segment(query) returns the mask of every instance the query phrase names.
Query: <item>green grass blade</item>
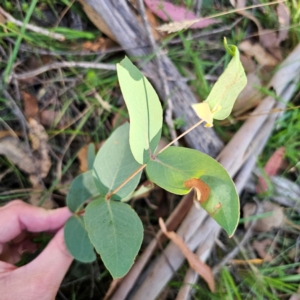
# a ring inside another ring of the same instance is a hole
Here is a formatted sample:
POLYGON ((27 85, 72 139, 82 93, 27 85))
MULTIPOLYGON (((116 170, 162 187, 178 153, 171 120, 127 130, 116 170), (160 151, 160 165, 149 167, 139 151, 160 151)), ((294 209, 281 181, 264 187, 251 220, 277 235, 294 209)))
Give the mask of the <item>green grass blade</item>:
POLYGON ((31 1, 30 5, 24 20, 23 25, 20 31, 20 34, 17 39, 12 53, 10 57, 9 58, 4 74, 3 79, 4 77, 4 82, 7 83, 14 63, 17 56, 22 39, 22 35, 23 36, 25 32, 26 26, 28 23, 33 12, 38 1, 39 0, 34 0, 32 1, 31 1))

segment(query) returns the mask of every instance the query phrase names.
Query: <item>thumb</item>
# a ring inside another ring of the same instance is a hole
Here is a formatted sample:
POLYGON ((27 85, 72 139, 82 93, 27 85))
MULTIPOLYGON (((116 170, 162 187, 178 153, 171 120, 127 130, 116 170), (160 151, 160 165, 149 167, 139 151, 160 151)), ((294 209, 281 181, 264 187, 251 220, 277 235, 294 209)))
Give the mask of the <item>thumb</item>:
POLYGON ((64 240, 64 232, 62 227, 54 237, 49 243, 42 253, 33 261, 27 265, 21 268, 27 268, 26 273, 30 274, 34 276, 37 282, 40 289, 44 288, 47 293, 51 292, 56 294, 62 281, 72 262, 73 258, 69 253, 66 247, 64 240))

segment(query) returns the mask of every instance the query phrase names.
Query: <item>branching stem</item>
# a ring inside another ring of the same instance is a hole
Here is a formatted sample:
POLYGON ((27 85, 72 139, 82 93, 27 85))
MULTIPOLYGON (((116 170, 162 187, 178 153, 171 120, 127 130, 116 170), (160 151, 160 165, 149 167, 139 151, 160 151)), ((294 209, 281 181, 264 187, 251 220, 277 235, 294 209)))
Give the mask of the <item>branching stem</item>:
POLYGON ((184 136, 198 126, 204 122, 204 120, 201 120, 195 124, 188 129, 180 135, 175 139, 172 141, 162 149, 158 152, 158 154, 162 152, 177 141, 178 140, 184 136))
POLYGON ((119 186, 113 191, 109 194, 105 196, 106 200, 108 200, 112 197, 111 196, 115 194, 124 186, 133 178, 141 171, 146 167, 146 164, 141 165, 132 175, 131 175, 119 186))
MULTIPOLYGON (((108 200, 112 197, 111 196, 115 194, 124 186, 141 171, 146 167, 146 164, 143 164, 119 186, 113 191, 109 194, 106 195, 106 200, 108 200)), ((158 154, 162 152, 177 141, 178 140, 195 128, 204 122, 204 120, 201 120, 195 124, 189 128, 189 129, 184 132, 158 152, 158 154)))

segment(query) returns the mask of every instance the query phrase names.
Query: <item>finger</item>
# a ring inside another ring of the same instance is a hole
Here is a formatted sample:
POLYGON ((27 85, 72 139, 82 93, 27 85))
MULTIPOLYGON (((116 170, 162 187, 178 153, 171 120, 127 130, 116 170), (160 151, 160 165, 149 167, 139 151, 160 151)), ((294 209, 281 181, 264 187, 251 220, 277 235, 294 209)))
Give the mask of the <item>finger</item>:
POLYGON ((24 230, 32 232, 49 231, 54 231, 62 227, 66 221, 71 215, 71 212, 66 207, 53 210, 47 210, 43 208, 33 206, 26 203, 20 200, 15 200, 0 209, 0 244, 7 242, 11 240, 17 236, 24 230))
POLYGON ((60 229, 53 238, 45 249, 35 260, 28 264, 16 270, 25 274, 30 274, 30 276, 33 276, 32 281, 39 285, 41 287, 43 286, 48 289, 52 291, 57 291, 67 271, 71 264, 73 257, 69 253, 65 245, 64 238, 64 234, 63 229, 60 229))

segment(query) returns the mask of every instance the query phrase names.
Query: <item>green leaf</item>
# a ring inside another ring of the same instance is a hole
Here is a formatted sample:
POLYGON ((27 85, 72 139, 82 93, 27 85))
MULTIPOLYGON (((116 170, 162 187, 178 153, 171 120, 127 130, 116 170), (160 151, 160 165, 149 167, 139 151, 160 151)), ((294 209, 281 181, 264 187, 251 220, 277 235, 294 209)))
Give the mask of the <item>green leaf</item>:
POLYGON ((117 72, 121 90, 129 112, 130 120, 130 144, 133 155, 140 164, 144 164, 149 161, 151 154, 153 154, 157 146, 161 136, 162 124, 162 108, 158 97, 154 89, 147 79, 132 63, 126 56, 119 65, 117 63, 117 72))
POLYGON ((213 119, 222 120, 228 117, 232 110, 234 104, 240 92, 243 90, 247 83, 247 78, 245 74, 244 69, 240 61, 240 57, 238 48, 233 45, 227 45, 226 39, 224 39, 224 45, 229 54, 233 56, 230 62, 225 70, 219 78, 213 87, 207 99, 202 103, 194 104, 193 107, 199 117, 203 119, 207 122, 209 127, 211 124, 211 118, 207 109, 206 105, 202 104, 204 103, 208 103, 213 119))
POLYGON ((84 216, 86 226, 91 241, 100 255, 106 267, 114 278, 119 278, 124 276, 129 271, 140 248, 143 237, 143 227, 139 218, 133 209, 128 205, 124 203, 115 201, 107 201, 103 199, 98 199, 90 203, 86 208, 86 212, 84 216))
MULTIPOLYGON (((96 185, 102 197, 109 194, 118 187, 141 166, 133 157, 129 144, 129 124, 125 122, 125 124, 116 129, 100 149, 96 156, 93 169, 94 179, 96 185)), ((111 198, 115 200, 120 200, 132 193, 137 186, 140 180, 141 172, 137 173, 130 181, 115 194, 111 198)))
POLYGON ((147 182, 145 185, 145 183, 143 184, 136 190, 125 198, 122 199, 122 202, 127 202, 132 199, 136 199, 143 198, 148 195, 150 191, 154 189, 154 184, 151 182, 147 182))
POLYGON ((77 260, 83 262, 93 262, 96 258, 93 245, 91 243, 87 232, 85 228, 83 217, 75 216, 75 215, 69 218, 64 227, 64 231, 65 241, 67 247, 72 256, 77 260))
POLYGON ((99 195, 99 193, 94 183, 92 170, 86 172, 79 175, 73 180, 67 196, 67 205, 71 212, 75 213, 81 209, 85 201, 86 201, 97 195, 99 195))
POLYGON ((215 160, 207 155, 196 150, 179 147, 170 147, 158 155, 153 160, 149 161, 146 167, 146 171, 150 179, 159 186, 175 194, 183 195, 188 193, 191 190, 185 186, 185 181, 194 178, 200 179, 210 187, 210 193, 208 199, 201 206, 223 227, 230 237, 234 232, 239 220, 239 198, 236 191, 234 183, 224 168, 215 160))

